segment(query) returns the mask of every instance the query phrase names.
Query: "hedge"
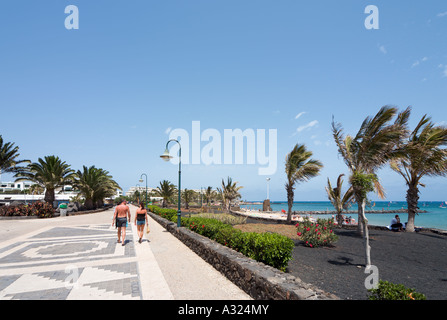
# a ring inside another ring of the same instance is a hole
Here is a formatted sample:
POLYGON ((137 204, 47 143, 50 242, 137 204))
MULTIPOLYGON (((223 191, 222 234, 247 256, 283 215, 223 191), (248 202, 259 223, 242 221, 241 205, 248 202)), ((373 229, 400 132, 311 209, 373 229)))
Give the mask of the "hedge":
MULTIPOLYGON (((221 244, 231 248, 243 254, 248 257, 276 268, 285 271, 289 261, 292 259, 292 251, 294 246, 294 242, 285 236, 273 233, 266 233, 244 232, 234 228, 229 224, 223 222, 216 219, 199 217, 181 217, 181 225, 201 235, 209 238, 221 244)), ((177 211, 174 209, 165 209, 154 206, 149 206, 150 211, 163 217, 173 222, 177 222, 177 211)))

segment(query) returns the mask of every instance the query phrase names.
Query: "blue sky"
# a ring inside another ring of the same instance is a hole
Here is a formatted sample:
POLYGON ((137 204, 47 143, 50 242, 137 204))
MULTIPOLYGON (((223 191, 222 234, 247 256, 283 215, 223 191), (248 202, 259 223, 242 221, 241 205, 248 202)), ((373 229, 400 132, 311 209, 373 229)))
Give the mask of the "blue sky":
MULTIPOLYGON (((0 9, 0 82, 1 134, 6 141, 14 141, 20 148, 21 157, 34 161, 46 155, 56 154, 76 170, 85 165, 94 165, 108 170, 125 190, 137 183, 142 172, 149 174, 149 186, 154 186, 165 178, 177 184, 177 166, 162 161, 159 156, 164 150, 170 129, 181 128, 191 132, 192 121, 200 121, 202 130, 212 127, 223 134, 224 129, 276 129, 278 137, 277 170, 270 180, 270 199, 286 201, 284 165, 285 156, 296 143, 304 143, 325 166, 320 176, 296 187, 295 201, 326 200, 325 187, 328 176, 333 182, 340 173, 347 173, 346 166, 339 157, 330 130, 332 116, 344 126, 347 133, 354 134, 366 116, 375 114, 382 105, 393 105, 402 109, 412 105, 411 127, 427 112, 438 123, 447 123, 446 93, 447 88, 447 4, 443 1, 295 1, 236 0, 214 1, 197 0, 145 1, 85 1, 67 0, 23 1, 2 1, 0 9), (379 30, 367 30, 364 25, 366 5, 375 4, 379 10, 379 30), (79 10, 79 30, 67 30, 64 25, 66 5, 76 5, 79 10)), ((193 188, 219 185, 222 178, 230 176, 241 184, 243 200, 262 200, 266 194, 266 177, 258 175, 258 165, 219 165, 189 164, 182 167, 182 187, 193 188)), ((405 187, 401 178, 387 168, 378 172, 390 200, 405 200, 405 187)), ((421 193, 422 200, 445 200, 446 178, 425 179, 428 185, 421 193)))

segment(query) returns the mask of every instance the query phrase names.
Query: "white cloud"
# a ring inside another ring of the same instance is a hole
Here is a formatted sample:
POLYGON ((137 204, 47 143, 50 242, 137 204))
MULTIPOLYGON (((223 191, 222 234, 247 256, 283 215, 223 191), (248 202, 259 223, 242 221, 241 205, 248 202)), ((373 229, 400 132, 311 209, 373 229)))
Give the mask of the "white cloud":
POLYGON ((411 67, 412 68, 416 67, 417 66, 422 62, 424 62, 428 60, 428 57, 424 57, 420 60, 418 60, 413 63, 411 67))
POLYGON ((444 12, 437 14, 438 17, 442 17, 447 16, 447 11, 445 12, 444 12))
POLYGON ((303 115, 307 113, 305 112, 301 112, 295 116, 295 119, 297 119, 301 117, 303 115))
POLYGON ((172 127, 169 127, 165 130, 165 134, 169 134, 170 130, 171 132, 172 127))
POLYGON ((441 64, 437 66, 442 69, 443 69, 442 73, 443 77, 447 77, 447 65, 445 65, 441 64))
POLYGON ((298 127, 296 130, 297 133, 302 132, 304 130, 309 129, 313 127, 319 123, 317 122, 319 121, 315 120, 313 121, 312 121, 305 125, 298 127))
POLYGON ((387 54, 387 50, 386 50, 385 46, 381 45, 380 47, 379 45, 379 49, 383 54, 387 54))

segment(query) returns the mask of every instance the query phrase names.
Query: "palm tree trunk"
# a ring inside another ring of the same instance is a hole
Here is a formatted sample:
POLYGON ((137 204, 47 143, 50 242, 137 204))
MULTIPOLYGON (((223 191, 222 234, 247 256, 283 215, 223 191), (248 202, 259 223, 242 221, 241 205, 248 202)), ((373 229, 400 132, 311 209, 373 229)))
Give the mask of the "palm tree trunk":
POLYGON ((85 199, 84 205, 87 210, 89 210, 93 209, 93 200, 90 198, 86 198, 88 199, 85 199))
POLYGON ((338 212, 337 213, 337 217, 336 215, 337 223, 338 227, 341 228, 343 227, 343 220, 342 211, 338 212))
POLYGON ((415 219, 415 216, 418 211, 418 209, 419 191, 417 187, 410 185, 408 191, 407 189, 406 201, 407 199, 408 213, 408 219, 406 227, 405 231, 409 232, 413 232, 415 231, 415 227, 414 223, 415 219))
POLYGON ((363 237, 364 241, 365 251, 365 264, 368 268, 371 264, 370 251, 369 238, 368 221, 365 214, 366 200, 365 198, 357 197, 356 195, 356 200, 359 208, 358 223, 358 230, 363 237))
POLYGON ((289 185, 286 186, 287 193, 288 205, 287 222, 287 223, 291 223, 291 219, 292 209, 294 197, 293 187, 289 185))
POLYGON ((363 220, 365 209, 366 203, 366 199, 364 199, 357 193, 355 193, 355 196, 358 207, 358 220, 357 231, 359 235, 363 236, 364 234, 364 220, 363 220), (364 202, 365 200, 365 204, 364 202))
POLYGON ((55 194, 54 189, 49 189, 47 188, 45 192, 44 201, 52 205, 53 207, 53 203, 55 199, 55 194))
POLYGON ((366 199, 364 199, 362 203, 362 211, 363 231, 364 238, 365 252, 365 260, 366 266, 368 269, 371 265, 370 248, 371 250, 369 243, 369 238, 368 221, 365 215, 365 213, 366 199))

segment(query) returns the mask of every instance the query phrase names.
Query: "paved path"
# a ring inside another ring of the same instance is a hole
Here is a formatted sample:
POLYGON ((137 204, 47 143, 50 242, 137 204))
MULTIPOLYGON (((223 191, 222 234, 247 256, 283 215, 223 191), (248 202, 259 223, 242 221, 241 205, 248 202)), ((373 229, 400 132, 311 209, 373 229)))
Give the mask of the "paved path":
MULTIPOLYGON (((65 300, 84 299, 91 300, 95 299, 196 300, 250 300, 250 297, 193 252, 156 222, 149 217, 150 234, 145 233, 145 239, 141 244, 137 242, 136 227, 130 223, 127 232, 127 241, 125 245, 117 244, 117 231, 111 225, 113 214, 113 209, 99 213, 55 218, 51 219, 0 220, 0 300, 13 299, 58 299, 65 300)), ((130 205, 133 218, 136 208, 130 205)))

